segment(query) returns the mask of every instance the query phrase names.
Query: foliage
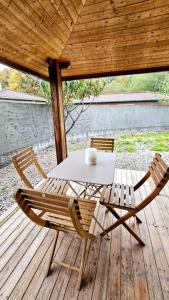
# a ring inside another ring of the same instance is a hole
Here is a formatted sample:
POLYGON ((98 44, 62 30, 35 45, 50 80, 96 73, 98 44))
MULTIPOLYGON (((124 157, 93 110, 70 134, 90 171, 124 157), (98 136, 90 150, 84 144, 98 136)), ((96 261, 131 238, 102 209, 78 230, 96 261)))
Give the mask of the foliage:
MULTIPOLYGON (((103 91, 104 94, 121 93, 143 92, 152 92, 165 94, 169 94, 169 72, 165 72, 161 73, 158 73, 140 74, 124 76, 119 76, 117 77, 107 84, 106 85, 103 91)), ((161 101, 167 101, 169 97, 164 97, 161 101)))
POLYGON ((50 95, 49 84, 46 82, 33 76, 12 69, 6 68, 1 71, 0 72, 0 80, 2 89, 8 89, 31 94, 46 98, 48 102, 50 99, 50 95))

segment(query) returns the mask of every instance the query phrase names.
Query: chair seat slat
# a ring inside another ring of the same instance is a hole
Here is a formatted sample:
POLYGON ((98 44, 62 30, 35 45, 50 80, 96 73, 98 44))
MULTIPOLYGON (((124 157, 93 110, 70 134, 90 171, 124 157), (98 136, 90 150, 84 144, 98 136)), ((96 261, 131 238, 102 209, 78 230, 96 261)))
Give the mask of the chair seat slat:
POLYGON ((124 186, 122 183, 121 188, 119 192, 120 196, 119 195, 120 201, 120 205, 124 206, 125 205, 124 198, 125 194, 124 193, 124 186))

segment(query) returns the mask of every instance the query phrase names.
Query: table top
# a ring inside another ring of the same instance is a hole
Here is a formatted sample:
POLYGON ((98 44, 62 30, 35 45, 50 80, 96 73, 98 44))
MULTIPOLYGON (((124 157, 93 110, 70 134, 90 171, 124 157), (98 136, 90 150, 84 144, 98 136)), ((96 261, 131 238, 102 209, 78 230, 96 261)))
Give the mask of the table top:
POLYGON ((56 166, 53 170, 48 173, 48 177, 49 177, 71 181, 87 183, 102 185, 108 185, 112 184, 114 179, 115 165, 115 153, 97 152, 97 164, 95 165, 86 165, 85 162, 85 151, 76 151, 72 153, 71 153, 63 162, 56 166))

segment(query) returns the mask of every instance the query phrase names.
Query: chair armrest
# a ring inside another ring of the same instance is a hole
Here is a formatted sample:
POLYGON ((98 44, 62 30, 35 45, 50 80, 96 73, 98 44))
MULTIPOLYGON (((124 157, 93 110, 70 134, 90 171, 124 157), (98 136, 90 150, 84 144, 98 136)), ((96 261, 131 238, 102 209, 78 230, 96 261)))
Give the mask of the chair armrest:
POLYGON ((144 176, 134 187, 134 191, 135 191, 143 185, 146 180, 150 177, 150 171, 148 170, 144 176))

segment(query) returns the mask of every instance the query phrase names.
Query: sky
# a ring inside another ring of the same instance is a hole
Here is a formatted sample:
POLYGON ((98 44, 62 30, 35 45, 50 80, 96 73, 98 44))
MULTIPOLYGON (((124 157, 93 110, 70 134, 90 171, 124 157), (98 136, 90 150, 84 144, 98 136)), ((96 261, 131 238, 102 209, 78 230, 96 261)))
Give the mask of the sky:
POLYGON ((8 67, 2 64, 0 64, 0 70, 2 70, 6 67, 8 67))

